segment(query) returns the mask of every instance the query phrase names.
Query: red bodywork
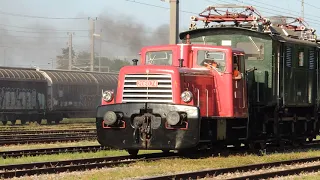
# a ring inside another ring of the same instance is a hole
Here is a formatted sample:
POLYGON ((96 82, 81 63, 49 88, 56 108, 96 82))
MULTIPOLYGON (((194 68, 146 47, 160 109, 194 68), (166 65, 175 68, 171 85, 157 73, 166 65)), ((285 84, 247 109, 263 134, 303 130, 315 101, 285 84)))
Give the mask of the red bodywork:
MULTIPOLYGON (((236 55, 242 56, 245 52, 226 46, 217 46, 192 44, 180 44, 176 45, 156 46, 144 47, 141 51, 141 62, 136 66, 127 66, 122 68, 119 73, 117 93, 116 100, 109 103, 102 101, 102 105, 117 103, 123 103, 123 94, 125 75, 130 74, 170 74, 172 82, 172 103, 196 106, 200 106, 200 113, 202 117, 224 117, 229 118, 240 117, 247 118, 247 102, 245 80, 244 76, 241 80, 234 80, 232 75, 233 69, 233 56, 236 55), (197 64, 197 54, 198 50, 212 50, 221 52, 225 52, 226 56, 225 71, 222 73, 217 72, 216 70, 208 69, 197 64), (172 60, 172 66, 164 65, 146 65, 146 52, 151 51, 159 51, 162 50, 173 50, 172 60), (184 103, 181 99, 181 93, 187 90, 193 92, 193 100, 188 103, 184 103), (179 67, 179 63, 178 59, 183 59, 183 67, 179 67)), ((149 85, 154 86, 158 85, 154 82, 149 82, 149 85)), ((147 82, 138 82, 138 84, 142 84, 147 82)))

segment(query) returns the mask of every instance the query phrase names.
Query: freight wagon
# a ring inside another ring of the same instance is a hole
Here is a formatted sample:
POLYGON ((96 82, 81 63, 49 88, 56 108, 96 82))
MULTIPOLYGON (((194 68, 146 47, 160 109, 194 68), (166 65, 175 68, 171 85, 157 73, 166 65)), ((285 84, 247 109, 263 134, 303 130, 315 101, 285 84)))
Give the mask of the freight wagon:
POLYGON ((117 73, 104 73, 77 71, 55 70, 45 70, 25 68, 0 67, 0 94, 0 117, 3 124, 5 124, 9 121, 13 124, 15 124, 17 119, 20 119, 22 124, 28 122, 37 122, 40 124, 42 119, 47 119, 47 123, 58 123, 64 118, 93 118, 95 115, 95 111, 101 100, 100 98, 102 90, 105 88, 111 89, 116 88, 117 78, 117 73))

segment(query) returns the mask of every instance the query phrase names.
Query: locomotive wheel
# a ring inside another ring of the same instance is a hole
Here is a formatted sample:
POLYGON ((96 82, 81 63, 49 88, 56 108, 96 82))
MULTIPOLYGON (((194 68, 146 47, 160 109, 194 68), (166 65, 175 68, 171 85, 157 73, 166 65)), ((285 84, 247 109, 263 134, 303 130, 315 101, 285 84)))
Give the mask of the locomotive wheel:
POLYGON ((241 143, 240 142, 238 143, 234 143, 233 145, 235 149, 240 149, 241 147, 241 143))
POLYGON ((2 124, 5 125, 7 124, 7 121, 2 121, 2 124))
POLYGON ((38 119, 35 121, 39 124, 41 124, 42 119, 38 119))
POLYGON ((55 120, 54 122, 55 124, 59 124, 60 121, 59 120, 55 120))
POLYGON ((248 144, 248 148, 251 150, 264 149, 266 148, 267 144, 264 142, 249 142, 248 144))
POLYGON ((250 143, 248 144, 249 150, 255 150, 255 144, 254 143, 250 143))
POLYGON ((306 139, 310 142, 312 142, 314 138, 312 137, 310 137, 306 139))
POLYGON ((292 140, 292 143, 290 143, 294 146, 292 147, 298 147, 299 145, 299 140, 292 140))
POLYGON ((16 124, 16 120, 11 120, 11 124, 14 125, 16 124))
POLYGON ((260 149, 266 149, 267 145, 267 143, 263 141, 264 142, 261 142, 259 143, 260 149))
POLYGON ((20 120, 22 125, 25 125, 26 124, 26 120, 20 120))
POLYGON ((140 150, 134 149, 128 149, 127 152, 132 156, 137 156, 137 155, 139 151, 140 150))

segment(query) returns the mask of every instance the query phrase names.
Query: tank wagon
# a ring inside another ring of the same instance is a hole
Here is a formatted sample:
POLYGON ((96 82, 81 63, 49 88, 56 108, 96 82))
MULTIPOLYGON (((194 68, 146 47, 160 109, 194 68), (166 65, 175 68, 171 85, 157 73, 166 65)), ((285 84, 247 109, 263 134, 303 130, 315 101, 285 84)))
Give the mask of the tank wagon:
POLYGON ((117 73, 105 73, 76 71, 54 70, 46 70, 22 68, 18 68, 0 67, 1 96, 0 97, 0 115, 2 123, 6 125, 9 120, 13 124, 15 124, 16 120, 20 119, 23 125, 27 122, 37 122, 40 124, 42 119, 47 119, 47 123, 58 123, 64 118, 94 118, 96 113, 96 108, 101 102, 101 94, 104 89, 111 89, 117 86, 117 73))
POLYGON ((221 5, 207 7, 198 17, 191 17, 192 22, 188 31, 179 34, 183 44, 142 47, 141 52, 141 60, 139 66, 133 59, 133 66, 127 66, 120 69, 117 96, 111 91, 105 91, 102 98, 102 104, 98 107, 96 116, 98 141, 103 145, 127 150, 131 154, 137 154, 140 149, 175 150, 187 150, 205 147, 219 148, 231 145, 238 147, 242 143, 251 148, 264 148, 269 144, 280 146, 287 144, 296 145, 315 138, 319 133, 319 52, 319 45, 314 33, 314 29, 306 27, 301 19, 295 17, 291 23, 287 21, 291 17, 275 17, 268 19, 261 16, 256 9, 251 6, 221 5), (204 21, 204 28, 198 28, 195 21, 204 21))

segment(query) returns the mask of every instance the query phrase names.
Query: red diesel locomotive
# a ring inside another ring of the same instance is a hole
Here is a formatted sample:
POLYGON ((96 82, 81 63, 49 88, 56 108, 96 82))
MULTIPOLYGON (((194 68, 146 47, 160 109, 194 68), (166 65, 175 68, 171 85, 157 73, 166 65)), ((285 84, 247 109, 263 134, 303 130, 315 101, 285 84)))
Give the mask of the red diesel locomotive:
POLYGON ((151 149, 167 151, 172 150, 182 150, 209 146, 214 147, 230 145, 239 146, 243 143, 251 148, 264 148, 269 142, 278 145, 303 143, 308 137, 310 141, 319 134, 319 85, 317 72, 319 68, 319 45, 314 37, 314 30, 301 25, 301 19, 295 19, 300 25, 294 25, 283 21, 285 17, 269 20, 263 17, 251 6, 229 6, 222 6, 208 7, 199 17, 191 17, 192 21, 205 21, 205 28, 195 28, 195 24, 191 23, 191 30, 181 33, 182 44, 143 47, 140 53, 141 57, 139 66, 137 60, 133 60, 133 66, 127 66, 120 69, 117 89, 104 91, 102 95, 102 105, 97 108, 96 124, 98 140, 101 145, 127 150, 131 154, 137 154, 140 149, 151 149), (231 13, 233 8, 245 8, 239 13, 231 13), (229 8, 224 15, 219 8, 229 8), (209 26, 209 23, 220 23, 216 26, 209 26), (203 14, 215 10, 217 14, 211 13, 203 14))
MULTIPOLYGON (((130 153, 142 149, 159 149, 163 150, 182 149, 194 147, 201 141, 209 141, 209 139, 201 139, 201 130, 208 127, 201 127, 200 119, 215 117, 228 118, 238 124, 237 118, 244 119, 248 117, 248 110, 246 106, 246 96, 244 51, 230 47, 184 44, 147 47, 141 48, 141 65, 124 67, 119 71, 118 89, 115 98, 112 91, 104 91, 103 96, 102 106, 98 107, 97 121, 98 139, 101 144, 123 149, 128 149, 130 153), (239 80, 232 77, 235 66, 239 67, 242 76, 239 80), (205 67, 214 59, 218 64, 217 68, 211 68, 205 67)), ((223 139, 226 135, 226 124, 224 120, 217 122, 215 132, 212 128, 212 136, 217 133, 217 139, 223 139)), ((242 133, 245 137, 246 130, 242 133)))

